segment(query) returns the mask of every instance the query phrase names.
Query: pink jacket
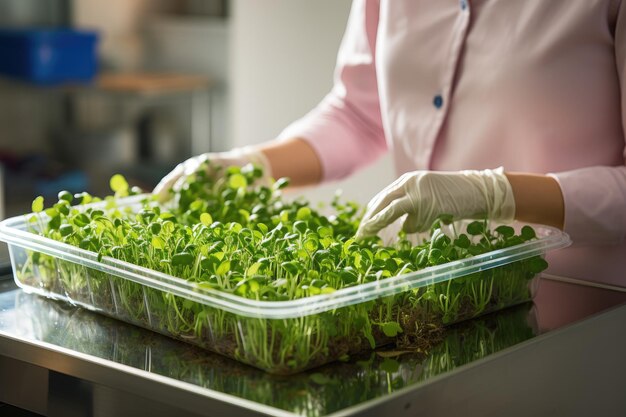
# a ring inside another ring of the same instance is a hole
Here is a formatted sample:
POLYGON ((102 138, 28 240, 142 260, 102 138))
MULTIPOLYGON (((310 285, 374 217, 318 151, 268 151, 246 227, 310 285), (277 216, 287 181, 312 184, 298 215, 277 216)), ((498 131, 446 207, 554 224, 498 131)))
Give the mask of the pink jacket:
POLYGON ((551 273, 626 286, 626 172, 625 159, 626 91, 626 5, 620 0, 535 0, 513 1, 473 0, 355 0, 338 56, 334 88, 314 110, 287 128, 280 137, 305 137, 321 158, 325 181, 342 178, 391 150, 398 174, 418 169, 453 170, 503 167, 508 171, 551 173, 559 181, 566 204, 565 229, 572 237, 575 246, 550 254, 551 273))

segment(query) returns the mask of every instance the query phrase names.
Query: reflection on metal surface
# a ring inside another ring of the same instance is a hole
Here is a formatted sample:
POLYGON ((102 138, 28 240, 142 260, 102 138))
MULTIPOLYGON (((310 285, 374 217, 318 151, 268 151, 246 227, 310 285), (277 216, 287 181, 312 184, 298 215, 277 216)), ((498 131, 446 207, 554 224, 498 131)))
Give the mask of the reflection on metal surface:
POLYGON ((0 330, 26 340, 45 342, 171 378, 299 414, 314 416, 323 415, 383 396, 404 387, 424 382, 433 377, 533 337, 535 325, 528 322, 533 304, 528 304, 477 320, 450 328, 441 342, 428 352, 382 351, 352 358, 345 362, 339 362, 311 371, 288 377, 273 376, 223 357, 116 320, 110 319, 88 311, 38 297, 19 290, 0 293, 0 330))
MULTIPOLYGON (((524 305, 449 328, 442 341, 427 352, 404 353, 391 351, 373 353, 288 377, 277 377, 220 356, 131 325, 23 292, 7 281, 0 282, 0 341, 5 336, 28 345, 53 345, 97 358, 92 362, 103 368, 119 364, 150 372, 175 386, 178 381, 196 386, 199 391, 205 389, 241 398, 291 413, 318 416, 354 407, 368 401, 368 406, 376 402, 383 402, 390 394, 411 386, 411 392, 426 391, 440 380, 436 375, 459 375, 462 369, 473 370, 478 367, 471 364, 498 351, 517 352, 517 359, 523 352, 520 343, 533 339, 537 334, 551 331, 626 302, 625 293, 543 279, 534 304, 524 305)), ((487 376, 486 366, 481 366, 481 375, 487 376)), ((537 356, 541 351, 530 349, 537 356)), ((498 366, 511 363, 500 361, 498 366)), ((78 360, 73 366, 81 366, 78 360)))
POLYGON ((539 332, 543 333, 560 328, 568 324, 579 321, 613 307, 626 303, 626 292, 612 291, 595 286, 581 285, 550 279, 542 279, 538 292, 534 300, 536 320, 539 332))

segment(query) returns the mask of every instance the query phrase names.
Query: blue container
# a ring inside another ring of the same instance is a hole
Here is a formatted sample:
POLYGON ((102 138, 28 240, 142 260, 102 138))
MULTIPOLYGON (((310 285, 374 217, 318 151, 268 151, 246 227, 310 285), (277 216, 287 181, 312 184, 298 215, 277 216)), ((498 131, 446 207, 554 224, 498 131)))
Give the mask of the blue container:
POLYGON ((93 80, 97 70, 96 46, 98 37, 95 32, 73 30, 69 29, 1 29, 0 34, 0 74, 21 79, 39 84, 48 85, 70 82, 84 83, 93 80))

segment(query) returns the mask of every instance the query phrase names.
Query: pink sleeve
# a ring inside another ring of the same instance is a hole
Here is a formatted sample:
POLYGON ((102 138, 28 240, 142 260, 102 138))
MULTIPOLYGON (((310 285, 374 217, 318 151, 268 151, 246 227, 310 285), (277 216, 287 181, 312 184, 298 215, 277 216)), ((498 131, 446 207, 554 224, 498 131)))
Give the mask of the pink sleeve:
POLYGON ((571 237, 575 245, 582 244, 615 244, 624 243, 626 238, 626 166, 618 167, 591 167, 565 172, 551 174, 560 184, 564 199, 565 207, 565 230, 571 237))
MULTIPOLYGON (((565 231, 569 233, 573 240, 574 244, 617 244, 626 242, 626 165, 612 167, 591 167, 565 172, 551 174, 560 184, 564 199, 565 207, 565 231)), ((622 5, 619 14, 616 26, 615 39, 615 49, 617 64, 617 69, 621 86, 622 127, 626 127, 626 5, 622 5)), ((624 149, 624 158, 626 163, 626 149, 624 149)))
POLYGON ((344 178, 359 168, 373 161, 385 152, 387 148, 382 126, 375 65, 375 53, 376 33, 378 25, 379 5, 378 0, 354 0, 347 26, 338 55, 333 89, 312 111, 286 128, 280 135, 279 139, 298 137, 305 139, 317 153, 321 161, 324 181, 344 178))

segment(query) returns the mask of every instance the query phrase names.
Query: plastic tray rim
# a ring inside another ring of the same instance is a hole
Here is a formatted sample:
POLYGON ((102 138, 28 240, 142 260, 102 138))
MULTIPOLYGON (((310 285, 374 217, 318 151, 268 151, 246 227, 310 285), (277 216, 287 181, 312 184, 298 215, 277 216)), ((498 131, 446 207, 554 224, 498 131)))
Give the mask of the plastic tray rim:
MULTIPOLYGON (((273 301, 253 300, 212 288, 201 287, 187 280, 127 262, 104 256, 101 261, 97 261, 97 253, 86 250, 20 229, 19 226, 25 226, 27 215, 9 218, 0 222, 0 239, 10 245, 39 252, 94 269, 159 290, 168 291, 174 294, 210 307, 214 307, 243 316, 273 319, 295 318, 315 314, 396 294, 412 289, 457 278, 507 264, 571 245, 571 240, 567 234, 553 227, 542 225, 532 225, 540 233, 544 235, 538 239, 518 245, 388 278, 376 281, 339 289, 334 292, 284 301, 273 301)), ((140 200, 134 197, 126 200, 129 205, 140 200)))

